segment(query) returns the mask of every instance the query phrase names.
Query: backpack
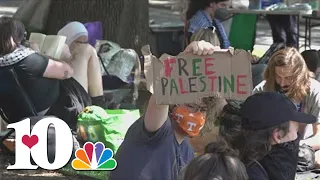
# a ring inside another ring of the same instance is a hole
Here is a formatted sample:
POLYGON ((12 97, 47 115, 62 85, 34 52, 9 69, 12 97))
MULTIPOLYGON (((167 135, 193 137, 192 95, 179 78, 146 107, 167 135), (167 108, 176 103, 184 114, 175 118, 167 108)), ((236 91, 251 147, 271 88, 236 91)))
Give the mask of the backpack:
POLYGON ((103 76, 103 83, 104 89, 119 89, 126 85, 132 85, 131 87, 133 90, 132 104, 135 104, 135 102, 138 97, 138 88, 140 82, 141 70, 141 66, 139 57, 135 51, 131 49, 123 49, 117 44, 111 41, 101 40, 102 41, 97 41, 96 46, 97 53, 101 63, 101 69, 103 76), (131 82, 130 77, 134 68, 133 79, 131 82))
POLYGON ((298 159, 297 172, 304 172, 309 171, 315 169, 315 151, 310 146, 303 144, 305 145, 300 146, 299 148, 298 159))
POLYGON ((276 52, 281 49, 285 48, 286 46, 286 44, 284 43, 275 43, 273 44, 272 44, 268 50, 266 52, 260 59, 258 63, 263 64, 268 64, 270 57, 276 52))

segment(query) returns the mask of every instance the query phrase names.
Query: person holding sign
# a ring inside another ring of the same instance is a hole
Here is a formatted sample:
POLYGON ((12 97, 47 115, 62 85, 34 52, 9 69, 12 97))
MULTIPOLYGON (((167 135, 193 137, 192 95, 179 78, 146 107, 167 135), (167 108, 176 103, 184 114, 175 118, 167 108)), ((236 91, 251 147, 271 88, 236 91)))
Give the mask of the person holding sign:
MULTIPOLYGON (((157 179, 164 179, 176 180, 182 167, 189 163, 194 157, 194 151, 186 139, 189 137, 196 137, 205 124, 205 114, 206 108, 205 104, 192 104, 174 105, 169 107, 169 105, 157 105, 155 95, 152 94, 145 114, 130 127, 123 142, 115 156, 118 163, 118 167, 110 173, 109 180, 129 179, 134 180, 142 179, 146 180, 157 179)), ((191 53, 201 55, 213 54, 215 48, 209 43, 201 41, 192 43, 185 49, 184 53, 191 53)))
MULTIPOLYGON (((300 134, 302 135, 302 139, 300 142, 301 145, 305 144, 310 146, 316 151, 316 154, 320 154, 320 83, 314 79, 314 74, 308 70, 308 68, 303 58, 296 48, 288 47, 278 51, 270 58, 269 63, 264 75, 265 80, 255 87, 253 92, 257 93, 265 91, 273 91, 278 92, 284 94, 289 97, 296 106, 297 111, 302 112, 313 115, 317 118, 317 122, 311 125, 307 125, 303 124, 300 125, 300 134)), ((320 164, 320 160, 319 158, 315 160, 320 164)))

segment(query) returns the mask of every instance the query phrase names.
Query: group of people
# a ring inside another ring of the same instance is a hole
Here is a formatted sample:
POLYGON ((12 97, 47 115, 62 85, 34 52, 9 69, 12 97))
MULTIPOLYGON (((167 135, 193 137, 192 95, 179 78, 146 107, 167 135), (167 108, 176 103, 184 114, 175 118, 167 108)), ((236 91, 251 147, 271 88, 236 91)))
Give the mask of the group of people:
MULTIPOLYGON (((253 78, 254 89, 253 94, 244 101, 226 100, 220 97, 212 97, 204 98, 202 104, 156 105, 154 94, 151 96, 146 113, 130 127, 123 142, 115 156, 119 166, 110 173, 109 180, 134 179, 166 179, 201 180, 205 179, 238 180, 293 180, 301 164, 301 147, 308 147, 311 153, 305 164, 305 171, 311 171, 320 167, 320 84, 314 76, 320 71, 319 51, 307 51, 301 54, 296 48, 296 41, 283 37, 280 42, 276 37, 274 42, 285 43, 286 47, 280 48, 268 59, 267 64, 256 64, 257 58, 252 56, 253 78), (195 125, 190 128, 189 123, 195 125)), ((190 0, 189 8, 186 12, 186 39, 187 45, 184 53, 193 53, 199 55, 213 54, 215 49, 230 47, 230 43, 220 21, 214 17, 217 10, 227 8, 229 1, 223 0, 190 0)), ((295 36, 294 32, 284 28, 287 34, 295 36)))
MULTIPOLYGON (((252 56, 253 80, 254 87, 253 94, 244 101, 229 100, 218 96, 203 98, 201 104, 157 105, 154 94, 150 99, 146 111, 129 129, 124 140, 115 156, 118 166, 110 174, 109 180, 139 179, 148 180, 201 180, 205 179, 238 180, 291 180, 295 178, 299 159, 299 147, 305 146, 315 153, 314 166, 307 169, 320 168, 320 84, 315 78, 315 74, 320 73, 319 51, 311 51, 300 54, 296 48, 288 46, 280 49, 272 55, 267 64, 255 64, 257 59, 252 56)), ((0 17, 0 69, 13 68, 34 105, 39 115, 54 115, 66 121, 72 130, 77 128, 77 115, 87 106, 92 104, 107 108, 103 93, 102 76, 98 56, 94 48, 88 42, 88 33, 84 25, 78 22, 69 23, 59 31, 58 35, 67 36, 66 44, 60 59, 55 59, 41 54, 36 44, 32 42, 26 43, 25 29, 22 23, 9 17, 0 17)), ((222 0, 190 0, 190 5, 187 12, 186 43, 190 41, 183 52, 206 56, 212 54, 217 48, 230 48, 230 43, 219 20, 215 18, 215 13, 220 9, 228 7, 228 1, 222 0)))
MULTIPOLYGON (((1 17, 0 20, 0 65, 1 69, 13 68, 18 77, 19 81, 33 104, 39 116, 48 115, 56 116, 66 121, 72 130, 76 130, 77 126, 77 116, 86 106, 95 105, 106 108, 107 104, 104 97, 100 61, 94 48, 88 43, 88 31, 82 23, 78 22, 70 22, 57 33, 66 37, 66 42, 62 53, 59 59, 55 59, 47 56, 40 52, 38 45, 34 42, 30 42, 27 40, 25 27, 22 23, 10 17, 1 17)), ((17 111, 15 108, 11 111, 17 111)))
MULTIPOLYGON (((294 48, 289 47, 280 50, 271 57, 264 75, 265 80, 255 87, 252 95, 243 102, 234 100, 225 100, 225 104, 217 116, 209 116, 209 103, 213 101, 224 101, 217 97, 206 97, 201 104, 162 105, 156 105, 154 94, 151 96, 146 113, 129 128, 124 141, 120 147, 115 157, 118 163, 118 167, 110 173, 109 179, 113 180, 128 179, 182 179, 186 180, 207 179, 252 179, 263 180, 294 179, 297 171, 299 147, 307 146, 318 154, 320 147, 320 135, 319 131, 320 123, 320 83, 315 80, 313 74, 308 68, 302 55, 294 48), (202 144, 203 151, 195 158, 193 144, 188 140, 200 135, 200 139, 207 139, 202 144), (211 121, 217 121, 219 128, 216 138, 209 129, 213 129, 211 121), (194 123, 193 129, 188 126, 188 122, 194 123)), ((216 48, 211 43, 203 41, 193 41, 183 53, 193 53, 203 55, 212 54, 216 48)), ((319 168, 320 159, 317 155, 313 160, 318 163, 309 169, 319 168)))

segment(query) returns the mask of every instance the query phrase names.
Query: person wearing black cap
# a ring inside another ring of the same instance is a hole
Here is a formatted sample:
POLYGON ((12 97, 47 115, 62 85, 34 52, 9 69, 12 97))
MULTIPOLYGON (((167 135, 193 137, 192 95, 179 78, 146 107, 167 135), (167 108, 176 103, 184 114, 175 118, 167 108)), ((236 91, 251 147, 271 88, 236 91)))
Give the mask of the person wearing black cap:
POLYGON ((239 149, 241 160, 245 163, 250 180, 294 180, 297 163, 299 138, 298 134, 299 124, 311 124, 316 122, 316 118, 314 116, 304 113, 296 111, 296 107, 289 98, 284 95, 274 92, 261 92, 253 95, 247 98, 245 102, 241 104, 239 114, 242 124, 241 133, 236 140, 239 142, 234 144, 234 148, 239 149))
MULTIPOLYGON (((320 83, 314 79, 314 73, 309 70, 302 55, 294 48, 287 47, 277 51, 270 59, 268 65, 267 69, 265 70, 264 77, 265 81, 262 82, 254 88, 253 93, 264 92, 276 92, 284 94, 293 102, 296 106, 297 111, 303 112, 311 115, 316 116, 317 122, 309 125, 301 124, 299 130, 303 140, 300 141, 300 145, 307 145, 312 147, 316 151, 316 155, 320 153, 320 83)), ((320 157, 314 159, 320 164, 320 157)))

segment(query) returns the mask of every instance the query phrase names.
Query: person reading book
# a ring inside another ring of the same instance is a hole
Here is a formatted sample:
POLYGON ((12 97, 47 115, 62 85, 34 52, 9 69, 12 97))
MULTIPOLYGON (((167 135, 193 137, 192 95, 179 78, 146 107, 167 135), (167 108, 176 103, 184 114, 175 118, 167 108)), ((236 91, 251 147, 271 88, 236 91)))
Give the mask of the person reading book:
POLYGON ((65 44, 66 40, 66 37, 64 36, 52 35, 47 35, 40 33, 31 33, 29 38, 29 42, 35 43, 38 45, 38 49, 37 50, 43 54, 52 58, 59 60, 61 59, 61 55, 68 51, 62 52, 65 50, 67 50, 67 45, 65 44))
POLYGON ((94 101, 104 102, 103 89, 102 75, 100 67, 100 62, 96 50, 88 42, 88 32, 85 26, 82 23, 74 21, 76 22, 71 22, 64 26, 58 33, 59 36, 66 36, 66 43, 70 50, 72 57, 71 62, 71 66, 74 71, 73 76, 84 88, 89 94, 94 101))
MULTIPOLYGON (((77 121, 77 115, 87 106, 92 105, 92 100, 84 88, 73 77, 73 69, 68 62, 54 60, 22 45, 21 42, 25 41, 25 27, 21 22, 9 17, 0 17, 0 69, 3 69, 7 67, 12 67, 15 71, 23 88, 24 88, 39 115, 52 115, 58 117, 63 120, 69 125, 71 129, 76 129, 77 121)), ((16 109, 12 109, 12 111, 17 111, 16 109)), ((95 105, 99 104, 93 103, 95 105)))

